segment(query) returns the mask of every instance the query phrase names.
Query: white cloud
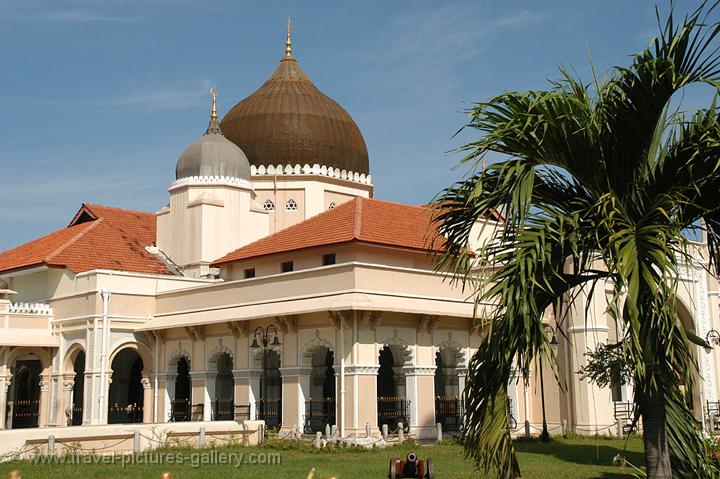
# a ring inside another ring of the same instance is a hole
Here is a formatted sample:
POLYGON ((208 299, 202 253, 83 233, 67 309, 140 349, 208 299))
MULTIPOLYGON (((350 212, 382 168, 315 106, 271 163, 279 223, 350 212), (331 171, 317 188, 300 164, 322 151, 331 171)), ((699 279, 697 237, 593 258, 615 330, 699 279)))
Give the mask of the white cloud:
POLYGON ((446 6, 430 11, 405 11, 395 16, 389 23, 384 36, 386 40, 382 44, 382 48, 372 55, 370 68, 379 70, 373 76, 382 78, 383 82, 393 85, 404 85, 404 90, 413 92, 416 98, 421 99, 430 95, 436 97, 454 89, 461 83, 466 80, 459 71, 463 64, 479 56, 504 31, 521 27, 537 25, 547 20, 549 15, 528 10, 521 10, 505 16, 487 19, 487 13, 480 7, 470 10, 446 6))

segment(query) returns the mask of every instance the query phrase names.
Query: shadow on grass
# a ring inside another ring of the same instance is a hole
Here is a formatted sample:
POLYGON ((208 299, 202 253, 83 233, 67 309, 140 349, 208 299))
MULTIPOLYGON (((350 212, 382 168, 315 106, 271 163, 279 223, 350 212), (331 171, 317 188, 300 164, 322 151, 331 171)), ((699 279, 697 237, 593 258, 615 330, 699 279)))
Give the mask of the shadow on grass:
MULTIPOLYGON (((560 461, 580 465, 611 466, 613 458, 618 454, 622 455, 632 464, 638 466, 644 466, 644 455, 642 451, 634 448, 631 442, 626 450, 624 442, 618 441, 584 439, 580 442, 570 440, 552 441, 548 444, 535 441, 529 442, 517 442, 516 447, 520 453, 536 454, 554 457, 560 461)), ((621 474, 617 475, 607 474, 600 477, 628 477, 621 474)))

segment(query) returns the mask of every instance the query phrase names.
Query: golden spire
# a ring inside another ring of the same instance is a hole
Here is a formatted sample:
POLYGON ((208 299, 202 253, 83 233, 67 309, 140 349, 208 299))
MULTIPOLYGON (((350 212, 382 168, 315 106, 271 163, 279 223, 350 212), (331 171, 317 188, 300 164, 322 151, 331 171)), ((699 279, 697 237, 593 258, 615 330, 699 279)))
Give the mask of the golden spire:
POLYGON ((292 56, 292 47, 291 38, 292 26, 291 22, 290 17, 288 17, 287 24, 287 34, 285 48, 285 57, 291 58, 292 56))
POLYGON ((218 118, 217 111, 217 107, 216 102, 217 92, 214 86, 210 88, 210 95, 212 99, 211 120, 215 120, 218 118))
POLYGON ((205 135, 212 134, 222 134, 218 120, 217 107, 216 101, 217 93, 216 89, 213 85, 210 90, 210 95, 212 98, 212 105, 209 125, 207 131, 206 129, 205 135))

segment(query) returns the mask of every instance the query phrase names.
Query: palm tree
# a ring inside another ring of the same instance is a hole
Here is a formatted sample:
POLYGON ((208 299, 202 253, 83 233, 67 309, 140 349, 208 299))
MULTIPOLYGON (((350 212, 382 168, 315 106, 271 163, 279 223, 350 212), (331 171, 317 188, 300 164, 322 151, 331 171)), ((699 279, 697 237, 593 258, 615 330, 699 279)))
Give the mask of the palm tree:
MULTIPOLYGON (((720 121, 715 103, 690 115, 670 110, 671 96, 689 84, 704 83, 717 88, 720 72, 720 54, 714 44, 720 25, 707 23, 714 6, 703 5, 677 25, 671 11, 664 23, 658 14, 659 37, 633 58, 630 68, 615 67, 603 81, 597 78, 588 86, 561 68, 562 77, 546 91, 508 92, 473 106, 469 126, 482 132, 480 139, 464 146, 467 177, 438 194, 435 217, 448 248, 437 267, 450 269, 463 285, 474 289, 484 336, 471 362, 466 391, 466 452, 484 471, 497 471, 500 478, 520 477, 520 469, 507 427, 506 394, 512 368, 518 368, 527 381, 532 363, 540 359, 557 371, 557 363, 540 318, 547 307, 562 308, 575 301, 581 288, 591 295, 597 282, 606 280, 615 288, 610 307, 618 312, 627 332, 622 342, 623 353, 634 368, 635 404, 642 419, 647 474, 649 478, 702 477, 710 474, 706 448, 700 432, 700 426, 686 406, 678 384, 692 385, 698 369, 691 359, 691 344, 706 344, 683 327, 673 306, 679 272, 690 260, 690 244, 683 233, 702 224, 711 258, 716 258, 720 241, 720 121), (491 210, 501 211, 504 221, 492 232, 492 240, 478 251, 470 251, 470 239, 477 234, 477 223, 491 210), (484 166, 488 152, 501 156, 500 160, 484 166), (496 305, 482 312, 480 303, 496 305)), ((718 275, 717 262, 710 262, 718 275)))

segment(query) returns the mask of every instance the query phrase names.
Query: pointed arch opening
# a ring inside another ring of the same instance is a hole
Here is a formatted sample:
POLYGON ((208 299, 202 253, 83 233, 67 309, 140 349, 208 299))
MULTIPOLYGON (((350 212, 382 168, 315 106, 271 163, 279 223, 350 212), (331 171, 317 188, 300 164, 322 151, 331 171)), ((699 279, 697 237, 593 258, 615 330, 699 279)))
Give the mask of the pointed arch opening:
POLYGON ((137 350, 127 346, 116 354, 111 363, 112 375, 108 395, 108 424, 137 423, 142 422, 143 418, 144 393, 143 388, 143 375, 144 363, 137 350))
POLYGON ((336 375, 334 367, 334 352, 329 347, 319 346, 312 354, 310 363, 311 367, 310 380, 310 397, 306 402, 305 433, 323 432, 326 426, 332 426, 336 424, 336 375))
POLYGON ((406 346, 398 344, 384 345, 379 352, 378 360, 379 366, 377 377, 377 396, 378 428, 387 423, 389 429, 394 432, 402 422, 403 429, 409 432, 409 417, 410 403, 406 395, 406 381, 403 367, 409 362, 410 354, 409 350, 406 346))

